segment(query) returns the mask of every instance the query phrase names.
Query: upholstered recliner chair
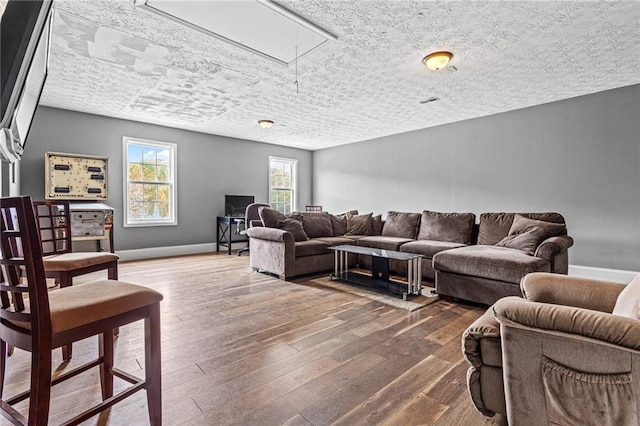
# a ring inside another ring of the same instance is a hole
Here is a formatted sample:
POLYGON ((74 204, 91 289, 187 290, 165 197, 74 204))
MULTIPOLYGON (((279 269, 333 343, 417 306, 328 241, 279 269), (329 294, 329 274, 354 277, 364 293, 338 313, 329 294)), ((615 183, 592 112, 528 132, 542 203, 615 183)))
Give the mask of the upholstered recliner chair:
POLYGON ((525 299, 510 297, 501 299, 467 329, 463 337, 463 352, 470 366, 467 377, 470 395, 478 411, 488 416, 498 414, 505 415, 510 425, 639 425, 640 418, 640 274, 628 285, 546 273, 533 273, 524 277, 520 286, 525 299))

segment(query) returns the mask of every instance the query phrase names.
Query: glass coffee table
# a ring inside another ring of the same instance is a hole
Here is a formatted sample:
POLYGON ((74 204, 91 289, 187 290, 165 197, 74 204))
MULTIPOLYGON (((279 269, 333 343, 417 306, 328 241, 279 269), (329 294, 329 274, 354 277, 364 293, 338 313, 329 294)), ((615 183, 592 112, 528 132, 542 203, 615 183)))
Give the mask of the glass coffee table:
POLYGON ((334 273, 330 275, 332 280, 340 280, 364 286, 387 290, 392 293, 401 295, 405 301, 409 295, 420 295, 422 276, 421 269, 422 255, 353 245, 339 245, 328 248, 335 252, 334 265, 334 273), (372 266, 370 275, 350 270, 348 258, 348 254, 354 254, 371 256, 372 266), (407 282, 399 281, 390 279, 389 270, 389 262, 391 260, 407 261, 407 282))

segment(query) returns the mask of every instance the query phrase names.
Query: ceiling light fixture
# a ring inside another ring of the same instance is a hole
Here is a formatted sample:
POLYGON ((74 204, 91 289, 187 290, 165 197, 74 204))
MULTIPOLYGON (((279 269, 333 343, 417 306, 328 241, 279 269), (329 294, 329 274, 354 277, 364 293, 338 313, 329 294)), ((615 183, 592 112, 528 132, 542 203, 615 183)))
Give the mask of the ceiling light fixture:
POLYGON ((440 52, 435 52, 428 55, 423 59, 423 63, 429 70, 437 71, 447 66, 452 58, 453 57, 452 53, 445 51, 438 51, 440 52))
POLYGON ((272 120, 262 119, 257 121, 259 122, 258 123, 262 128, 267 129, 271 128, 274 123, 272 120))

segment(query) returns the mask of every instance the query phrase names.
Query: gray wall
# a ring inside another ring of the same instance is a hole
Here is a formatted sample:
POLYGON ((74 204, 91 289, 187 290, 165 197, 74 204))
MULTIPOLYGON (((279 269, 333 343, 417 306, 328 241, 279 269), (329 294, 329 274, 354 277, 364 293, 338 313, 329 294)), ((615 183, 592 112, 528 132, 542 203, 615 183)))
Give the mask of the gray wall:
POLYGON ((564 215, 575 244, 570 250, 570 264, 640 271, 640 84, 627 87, 519 110, 314 152, 313 182, 314 201, 331 211, 339 212, 354 208, 386 214, 388 210, 411 211, 468 211, 478 214, 491 211, 555 211, 564 215))
POLYGON ((105 156, 109 157, 109 198, 104 202, 115 209, 114 222, 115 248, 120 250, 208 243, 215 242, 216 216, 224 212, 224 194, 255 195, 257 202, 266 202, 268 198, 268 157, 272 155, 298 159, 298 206, 310 205, 312 190, 312 155, 309 151, 244 140, 211 135, 159 126, 39 106, 26 146, 25 153, 21 162, 21 192, 36 199, 44 199, 44 153, 50 151, 105 156), (123 228, 123 165, 122 136, 128 136, 177 143, 177 170, 178 226, 132 228, 123 228))

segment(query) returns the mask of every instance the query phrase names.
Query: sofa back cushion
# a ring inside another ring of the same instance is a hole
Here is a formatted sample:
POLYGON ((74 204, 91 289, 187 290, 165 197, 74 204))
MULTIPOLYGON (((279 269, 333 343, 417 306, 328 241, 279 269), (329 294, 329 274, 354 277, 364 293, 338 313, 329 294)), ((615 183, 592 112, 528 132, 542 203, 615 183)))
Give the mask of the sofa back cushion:
MULTIPOLYGON (((513 223, 513 219, 516 213, 482 213, 480 217, 478 240, 477 243, 483 245, 495 245, 508 235, 513 223)), ((546 212, 544 213, 521 213, 519 215, 532 219, 548 222, 564 224, 565 222, 563 216, 557 213, 546 212)))
POLYGON ((623 316, 640 320, 640 274, 637 274, 633 280, 622 290, 618 297, 612 313, 615 315, 623 316))
POLYGON ((259 216, 262 221, 263 225, 270 228, 276 228, 278 221, 287 218, 284 214, 279 211, 272 208, 266 207, 260 207, 258 211, 259 216))
POLYGON ((411 213, 388 211, 381 235, 383 236, 403 238, 416 239, 421 216, 421 213, 411 213))
POLYGON ((333 232, 333 236, 340 236, 344 235, 347 231, 347 215, 350 214, 355 215, 359 215, 357 210, 348 211, 350 212, 335 215, 333 214, 329 214, 332 225, 333 232))
POLYGON ((327 212, 314 213, 308 212, 294 212, 289 215, 290 218, 297 220, 301 222, 305 232, 309 238, 328 237, 333 237, 333 228, 330 216, 327 212))
POLYGON ((471 244, 473 227, 475 222, 475 214, 471 213, 446 213, 434 212, 426 210, 422 212, 417 240, 429 240, 450 242, 464 244, 471 244))
POLYGON ((533 256, 537 248, 542 242, 548 238, 563 234, 566 234, 566 226, 562 224, 530 219, 521 215, 515 214, 512 225, 507 236, 497 243, 496 246, 511 248, 519 250, 529 255, 533 256))
POLYGON ((373 235, 372 213, 367 214, 359 215, 355 215, 347 214, 347 231, 345 235, 373 235))
POLYGON ((372 235, 375 236, 381 236, 384 223, 381 214, 379 214, 375 216, 372 216, 372 235))

